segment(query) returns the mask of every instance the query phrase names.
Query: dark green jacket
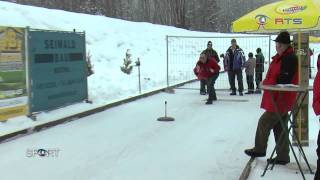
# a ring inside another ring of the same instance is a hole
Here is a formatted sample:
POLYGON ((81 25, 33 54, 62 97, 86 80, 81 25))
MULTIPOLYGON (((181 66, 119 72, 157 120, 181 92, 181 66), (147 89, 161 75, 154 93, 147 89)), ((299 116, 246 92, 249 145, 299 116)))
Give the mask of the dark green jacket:
POLYGON ((261 53, 259 53, 255 55, 256 57, 256 63, 255 72, 261 73, 264 72, 264 67, 265 59, 263 54, 261 53))

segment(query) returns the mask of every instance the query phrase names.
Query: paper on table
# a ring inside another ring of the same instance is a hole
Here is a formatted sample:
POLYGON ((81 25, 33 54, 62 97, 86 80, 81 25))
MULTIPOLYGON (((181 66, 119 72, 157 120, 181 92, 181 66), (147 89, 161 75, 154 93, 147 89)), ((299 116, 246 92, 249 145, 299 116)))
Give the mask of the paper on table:
POLYGON ((300 85, 290 84, 276 84, 276 86, 281 87, 293 87, 298 88, 299 86, 300 85))

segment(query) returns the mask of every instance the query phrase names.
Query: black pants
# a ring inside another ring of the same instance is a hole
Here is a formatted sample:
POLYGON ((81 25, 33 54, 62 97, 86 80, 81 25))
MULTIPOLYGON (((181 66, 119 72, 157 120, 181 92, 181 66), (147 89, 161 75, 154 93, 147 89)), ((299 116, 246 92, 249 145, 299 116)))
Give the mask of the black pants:
POLYGON ((208 77, 207 84, 208 93, 209 95, 208 100, 215 100, 217 99, 214 85, 215 85, 215 83, 219 75, 219 73, 215 73, 214 75, 209 78, 208 77))
POLYGON ((260 89, 260 83, 262 80, 262 74, 264 73, 260 72, 256 72, 255 74, 256 88, 259 89, 260 89))
POLYGON ((238 70, 234 70, 230 71, 230 75, 229 73, 230 79, 230 83, 232 91, 232 92, 236 92, 235 81, 235 76, 237 76, 238 86, 238 88, 239 92, 243 92, 243 81, 242 70, 240 69, 238 70))
POLYGON ((206 83, 207 85, 206 81, 207 80, 200 80, 200 92, 206 92, 206 83))
POLYGON ((318 159, 317 162, 317 169, 315 175, 314 180, 320 180, 320 130, 319 130, 317 142, 317 151, 316 149, 318 159))
POLYGON ((232 89, 231 86, 231 78, 230 80, 231 75, 231 71, 228 71, 227 74, 228 76, 229 88, 232 89))
POLYGON ((254 88, 253 75, 246 75, 246 77, 248 88, 248 92, 254 92, 254 88))

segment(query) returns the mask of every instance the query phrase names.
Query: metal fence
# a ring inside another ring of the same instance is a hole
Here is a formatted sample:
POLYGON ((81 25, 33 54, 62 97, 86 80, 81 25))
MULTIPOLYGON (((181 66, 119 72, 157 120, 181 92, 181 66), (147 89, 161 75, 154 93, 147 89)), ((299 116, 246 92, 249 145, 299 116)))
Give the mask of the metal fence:
MULTIPOLYGON (((225 54, 226 50, 230 47, 231 43, 231 39, 236 39, 238 44, 243 50, 246 56, 246 59, 248 59, 248 53, 251 52, 256 55, 256 49, 260 47, 265 57, 265 61, 269 64, 270 60, 271 38, 269 35, 262 35, 260 36, 241 36, 207 37, 183 36, 167 36, 166 41, 167 39, 167 86, 171 86, 179 83, 197 79, 196 78, 193 72, 193 70, 201 52, 207 48, 207 42, 212 41, 213 45, 213 49, 217 51, 218 55, 225 54)), ((229 89, 229 83, 227 73, 223 72, 223 59, 221 59, 219 63, 222 72, 216 82, 215 86, 217 90, 229 89)), ((192 83, 192 84, 184 86, 184 88, 191 89, 198 89, 201 87, 196 84, 192 83)), ((243 70, 244 84, 245 89, 246 87, 245 74, 243 70)), ((265 64, 265 69, 267 69, 267 64, 265 64)))

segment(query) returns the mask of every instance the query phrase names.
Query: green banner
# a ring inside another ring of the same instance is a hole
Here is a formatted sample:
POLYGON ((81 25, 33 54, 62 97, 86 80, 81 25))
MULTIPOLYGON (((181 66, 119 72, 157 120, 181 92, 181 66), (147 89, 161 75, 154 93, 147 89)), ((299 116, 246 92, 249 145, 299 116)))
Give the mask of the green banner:
POLYGON ((67 32, 58 32, 34 30, 30 30, 28 33, 29 41, 28 46, 29 56, 29 78, 31 90, 30 99, 30 112, 35 112, 53 109, 59 107, 69 104, 82 101, 88 98, 87 95, 87 75, 85 45, 85 33, 67 32))
POLYGON ((25 67, 24 44, 25 34, 23 28, 5 27, 0 27, 0 121, 6 120, 9 118, 17 116, 26 114, 27 102, 26 79, 25 67))

